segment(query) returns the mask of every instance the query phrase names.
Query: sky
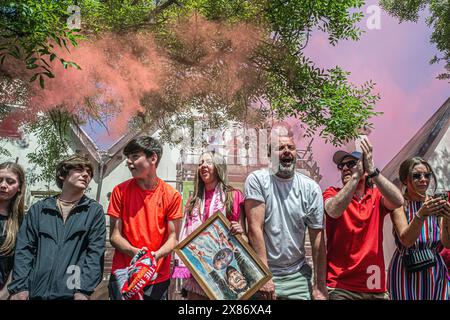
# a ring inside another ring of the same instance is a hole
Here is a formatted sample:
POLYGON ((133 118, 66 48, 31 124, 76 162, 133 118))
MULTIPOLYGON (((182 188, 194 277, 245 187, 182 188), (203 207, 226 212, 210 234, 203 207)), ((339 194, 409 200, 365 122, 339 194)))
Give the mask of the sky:
MULTIPOLYGON (((374 92, 379 93, 382 98, 377 102, 375 110, 383 112, 383 115, 373 118, 374 128, 369 136, 374 148, 375 165, 381 170, 401 149, 419 129, 450 96, 450 87, 447 81, 437 80, 436 76, 444 71, 443 64, 430 66, 429 61, 438 51, 429 41, 432 30, 425 24, 424 13, 417 23, 411 22, 398 23, 397 19, 389 16, 380 8, 380 29, 369 29, 366 25, 374 11, 367 13, 368 6, 377 5, 378 1, 368 0, 363 10, 366 14, 359 25, 365 32, 358 41, 341 41, 334 47, 329 44, 325 34, 314 32, 304 52, 321 68, 330 68, 340 66, 351 73, 348 79, 356 85, 360 85, 369 80, 373 80, 376 84, 374 92)), ((326 144, 317 136, 313 143, 313 155, 320 168, 320 172, 323 177, 320 183, 322 188, 340 184, 339 174, 331 159, 333 154, 337 149, 330 144, 326 144)), ((95 125, 84 127, 101 148, 105 149, 113 143, 105 139, 104 130, 95 125)), ((300 147, 306 146, 306 141, 300 141, 300 147)))
MULTIPOLYGON (((432 31, 426 24, 423 15, 417 23, 409 22, 398 23, 397 19, 391 17, 381 10, 380 23, 380 29, 368 30, 367 25, 367 19, 371 14, 366 14, 360 25, 365 32, 358 41, 341 41, 336 47, 330 46, 324 34, 314 33, 304 52, 321 68, 330 68, 338 65, 351 73, 349 80, 355 84, 360 85, 371 78, 376 84, 374 92, 380 93, 381 98, 376 105, 375 111, 382 111, 383 115, 373 118, 374 128, 369 136, 374 148, 374 157, 375 165, 381 170, 390 161, 421 127, 450 96, 450 86, 448 82, 443 80, 437 80, 436 76, 444 71, 443 65, 429 65, 429 60, 437 53, 436 49, 429 39, 432 31)), ((323 177, 320 183, 322 188, 340 184, 339 174, 331 159, 334 152, 338 149, 316 137, 313 143, 313 153, 323 177)), ((376 5, 378 1, 366 1, 364 12, 370 5, 376 5)))

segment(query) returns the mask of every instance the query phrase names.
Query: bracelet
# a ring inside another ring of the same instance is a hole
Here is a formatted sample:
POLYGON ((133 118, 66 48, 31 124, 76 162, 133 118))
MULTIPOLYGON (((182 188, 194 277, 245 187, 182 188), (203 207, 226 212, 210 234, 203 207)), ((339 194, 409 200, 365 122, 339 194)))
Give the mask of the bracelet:
POLYGON ((425 218, 420 216, 417 211, 414 215, 415 215, 415 217, 421 221, 424 221, 425 219, 425 218))

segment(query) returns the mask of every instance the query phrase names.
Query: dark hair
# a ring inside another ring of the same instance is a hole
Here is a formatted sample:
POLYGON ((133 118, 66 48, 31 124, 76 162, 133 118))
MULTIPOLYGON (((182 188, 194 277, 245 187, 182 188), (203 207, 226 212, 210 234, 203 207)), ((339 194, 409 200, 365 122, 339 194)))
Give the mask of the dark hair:
POLYGON ((87 167, 91 170, 91 179, 93 176, 93 167, 90 161, 86 156, 76 154, 67 157, 63 159, 57 164, 55 176, 56 184, 61 190, 63 186, 63 181, 61 177, 66 178, 70 170, 75 169, 83 169, 87 167))
MULTIPOLYGON (((243 275, 241 272, 232 266, 231 265, 226 268, 225 276, 226 274, 226 281, 228 285, 230 285, 229 278, 230 274, 233 272, 237 272, 242 274, 243 275)), ((247 284, 247 286, 243 288, 239 289, 237 288, 233 288, 234 291, 239 294, 239 293, 243 292, 247 289, 248 285, 248 281, 247 284)), ((247 282, 247 279, 246 280, 247 282)))
MULTIPOLYGON (((433 180, 434 184, 434 188, 436 191, 437 185, 437 179, 434 172, 431 167, 429 163, 422 158, 420 157, 414 157, 406 160, 401 163, 399 170, 399 179, 402 184, 406 186, 407 185, 407 181, 408 177, 411 181, 412 179, 412 171, 414 167, 421 164, 427 167, 427 169, 432 175, 433 180)), ((407 191, 405 188, 405 195, 407 191)), ((411 190, 414 191, 416 190, 411 190)))
POLYGON ((156 166, 158 166, 163 153, 163 149, 159 141, 152 137, 147 135, 143 135, 130 141, 125 147, 122 153, 127 157, 133 153, 144 152, 144 153, 148 159, 150 157, 156 154, 157 158, 156 166))
POLYGON ((226 269, 225 275, 226 273, 227 280, 228 278, 230 273, 235 271, 239 271, 237 269, 230 265, 230 267, 229 265, 226 269))

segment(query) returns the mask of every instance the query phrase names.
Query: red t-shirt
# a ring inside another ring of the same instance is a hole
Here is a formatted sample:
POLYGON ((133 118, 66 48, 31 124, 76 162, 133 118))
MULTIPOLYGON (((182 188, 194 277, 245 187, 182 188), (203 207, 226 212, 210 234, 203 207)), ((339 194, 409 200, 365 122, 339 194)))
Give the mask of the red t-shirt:
MULTIPOLYGON (((122 236, 130 242, 134 247, 141 248, 145 246, 151 251, 156 251, 167 241, 168 235, 168 220, 182 219, 182 203, 180 194, 170 185, 159 179, 156 187, 152 190, 142 190, 137 183, 136 179, 132 178, 116 186, 112 192, 108 209, 108 215, 122 220, 122 236)), ((151 284, 162 282, 170 278, 170 262, 171 256, 169 255, 158 260, 156 271, 158 274, 156 279, 151 284)), ((119 250, 115 250, 112 266, 112 273, 117 269, 124 268, 128 266, 132 258, 119 250)))
MULTIPOLYGON (((327 286, 357 292, 386 292, 385 268, 383 250, 383 225, 384 217, 388 212, 381 204, 382 195, 377 188, 367 188, 366 192, 361 201, 354 197, 342 216, 336 219, 326 215, 327 259, 327 286)), ((333 197, 342 189, 331 187, 323 192, 324 201, 333 197)))

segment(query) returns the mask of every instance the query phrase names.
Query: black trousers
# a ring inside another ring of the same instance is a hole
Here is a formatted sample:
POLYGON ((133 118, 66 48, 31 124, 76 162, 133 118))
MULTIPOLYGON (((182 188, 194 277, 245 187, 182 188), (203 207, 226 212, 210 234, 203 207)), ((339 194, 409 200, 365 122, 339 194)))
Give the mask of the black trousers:
MULTIPOLYGON (((170 280, 166 280, 166 281, 152 285, 150 285, 144 288, 144 300, 167 300, 168 295, 168 291, 170 283, 170 280)), ((122 296, 120 292, 116 278, 111 274, 108 286, 109 296, 110 300, 122 300, 122 296)))

